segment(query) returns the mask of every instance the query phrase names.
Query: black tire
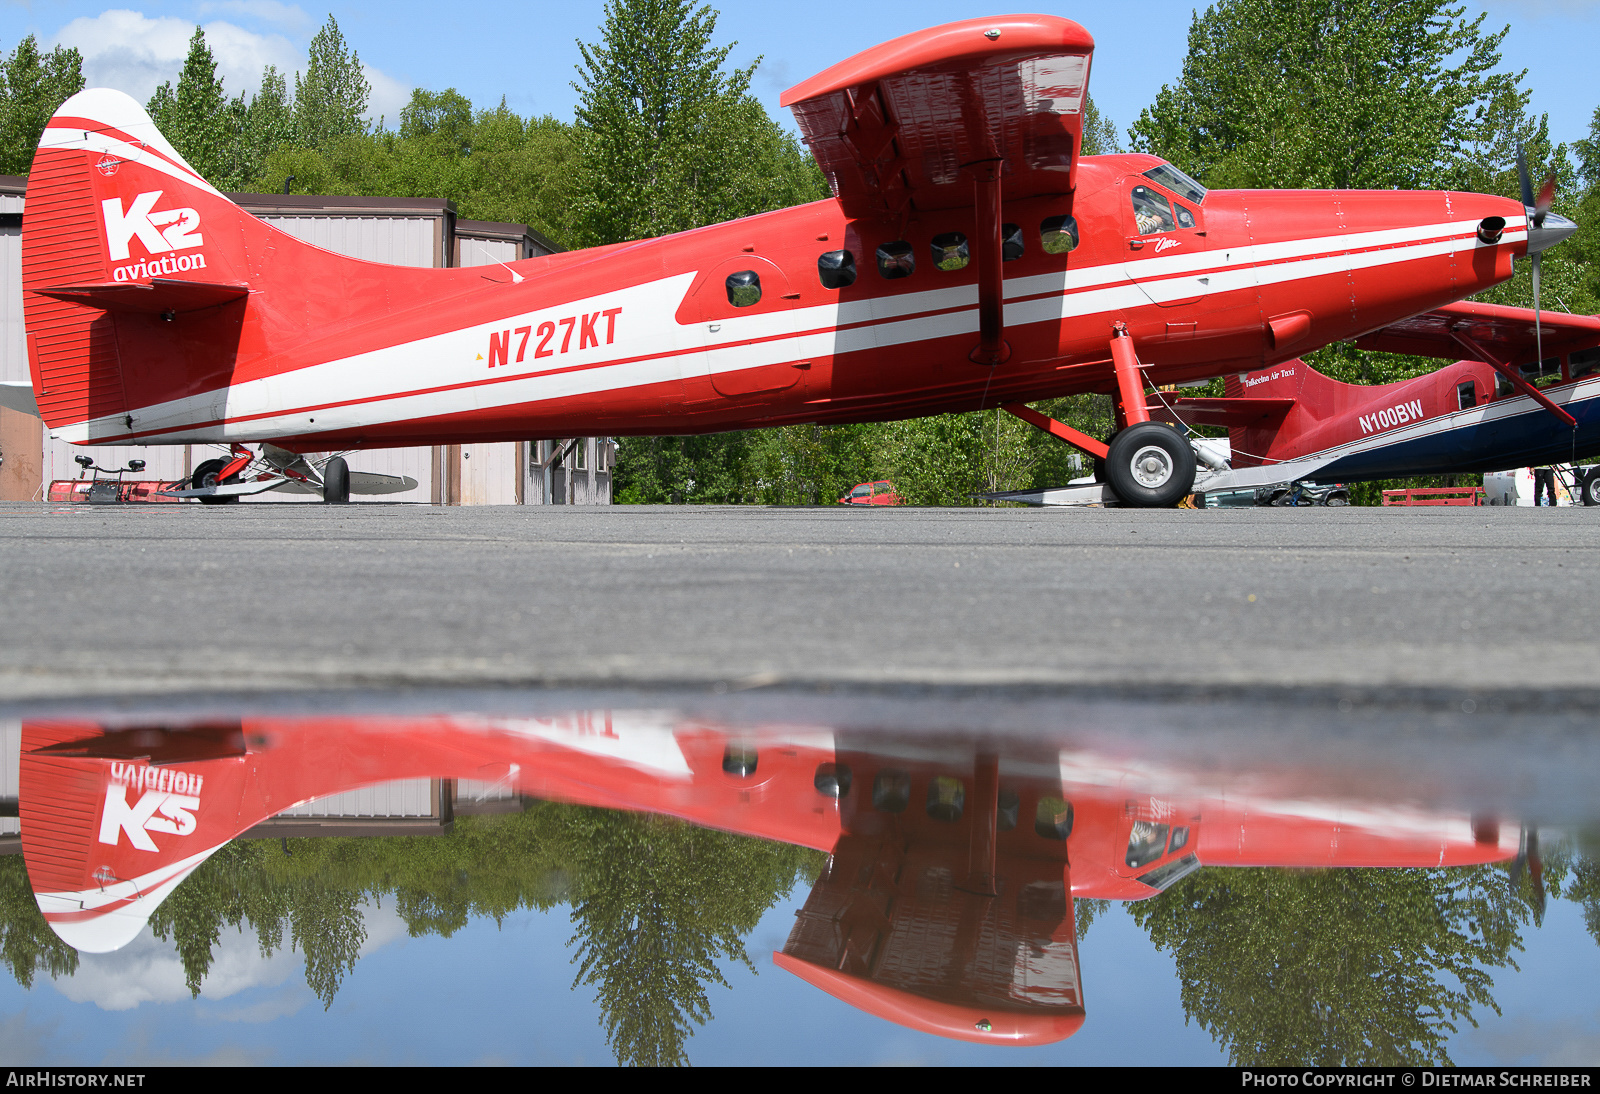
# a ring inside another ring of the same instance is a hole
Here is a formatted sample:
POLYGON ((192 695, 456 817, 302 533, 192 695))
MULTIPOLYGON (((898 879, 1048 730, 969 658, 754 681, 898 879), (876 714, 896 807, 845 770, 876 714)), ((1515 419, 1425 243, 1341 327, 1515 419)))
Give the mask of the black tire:
POLYGON ((1142 422, 1119 431, 1112 440, 1106 466, 1107 479, 1123 505, 1139 508, 1171 508, 1193 491, 1197 462, 1191 446, 1175 429, 1158 422, 1142 422))
POLYGON ((1583 482, 1582 489, 1582 501, 1585 506, 1591 506, 1600 505, 1600 467, 1596 467, 1583 482))
POLYGON ((348 504, 350 497, 350 486, 348 463, 341 457, 333 457, 323 469, 323 501, 327 504, 348 504))
MULTIPOLYGON (((225 484, 218 480, 217 476, 227 465, 230 461, 225 459, 217 458, 203 462, 195 468, 191 476, 190 484, 192 488, 200 488, 225 484)), ((238 496, 223 496, 221 497, 200 497, 200 503, 214 505, 235 503, 239 501, 238 496)), ((227 479, 227 483, 238 482, 237 473, 227 479)))
POLYGON ((1108 481, 1106 473, 1106 464, 1105 460, 1099 457, 1094 457, 1092 463, 1093 478, 1095 482, 1103 483, 1108 481))

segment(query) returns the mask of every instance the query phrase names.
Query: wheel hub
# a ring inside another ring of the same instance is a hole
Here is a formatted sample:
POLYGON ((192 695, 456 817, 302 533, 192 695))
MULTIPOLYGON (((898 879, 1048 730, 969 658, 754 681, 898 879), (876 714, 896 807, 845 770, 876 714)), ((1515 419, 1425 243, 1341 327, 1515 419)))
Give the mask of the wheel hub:
POLYGON ((1133 476, 1140 486, 1149 489, 1157 489, 1166 484, 1172 477, 1174 470, 1173 460, 1167 451, 1159 446, 1150 445, 1140 448, 1134 455, 1131 462, 1133 476))

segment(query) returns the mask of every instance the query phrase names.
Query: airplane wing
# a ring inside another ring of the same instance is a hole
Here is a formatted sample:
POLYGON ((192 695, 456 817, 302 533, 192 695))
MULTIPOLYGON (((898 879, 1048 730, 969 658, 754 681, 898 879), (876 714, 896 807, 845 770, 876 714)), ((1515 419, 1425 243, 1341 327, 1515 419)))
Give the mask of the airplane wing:
MULTIPOLYGON (((1357 338, 1355 345, 1361 349, 1418 355, 1453 361, 1474 357, 1457 336, 1463 336, 1509 363, 1532 362, 1536 353, 1533 309, 1462 301, 1411 317, 1357 338)), ((1539 317, 1545 357, 1600 344, 1600 316, 1583 316, 1545 310, 1539 317)))
POLYGON ((1006 199, 1071 191, 1094 41, 1080 25, 1067 19, 1041 15, 1015 15, 953 23, 904 36, 855 55, 785 92, 780 103, 792 109, 802 134, 848 216, 858 217, 896 213, 912 203, 922 210, 971 206, 976 202, 973 180, 962 168, 999 160, 1006 199))

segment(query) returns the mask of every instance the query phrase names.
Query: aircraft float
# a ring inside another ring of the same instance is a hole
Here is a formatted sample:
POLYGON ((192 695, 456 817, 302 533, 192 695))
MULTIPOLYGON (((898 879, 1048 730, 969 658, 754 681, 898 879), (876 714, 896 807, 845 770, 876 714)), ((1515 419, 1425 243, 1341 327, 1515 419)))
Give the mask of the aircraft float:
POLYGON ((663 814, 703 826, 815 848, 830 856, 774 962, 812 985, 873 1014, 940 1036, 998 1044, 1043 1044, 1069 1037, 1086 1017, 1072 898, 1151 898, 1202 865, 1314 868, 1470 865, 1512 860, 1540 869, 1533 835, 1484 817, 1398 805, 1348 789, 1308 794, 1304 775, 1291 768, 1202 775, 1075 748, 1064 733, 985 738, 836 730, 816 725, 725 724, 663 712, 600 709, 540 717, 271 717, 187 723, 24 721, 19 771, 21 831, 28 875, 43 917, 62 940, 84 952, 108 952, 129 944, 184 878, 221 847, 270 817, 315 798, 398 779, 473 779, 525 797, 663 814))
POLYGON ((1577 227, 1548 211, 1552 187, 1522 200, 1458 192, 1210 190, 1151 155, 1081 156, 1082 125, 1094 40, 1078 23, 1046 15, 1013 15, 951 23, 880 44, 793 87, 782 97, 833 190, 830 199, 669 236, 470 269, 410 269, 357 261, 309 246, 245 214, 190 167, 131 98, 94 89, 71 97, 48 122, 30 172, 22 255, 26 329, 34 401, 53 434, 79 444, 228 444, 232 458, 201 465, 187 495, 214 502, 288 486, 347 501, 352 476, 340 453, 365 448, 590 435, 682 434, 794 423, 857 423, 1001 406, 1100 460, 1122 505, 1171 506, 1192 490, 1196 454, 1181 434, 1151 415, 1146 388, 1259 370, 1326 344, 1386 328, 1508 280, 1514 257, 1537 255, 1577 227), (1107 443, 1028 410, 1026 402, 1085 391, 1113 395, 1117 430, 1107 443))

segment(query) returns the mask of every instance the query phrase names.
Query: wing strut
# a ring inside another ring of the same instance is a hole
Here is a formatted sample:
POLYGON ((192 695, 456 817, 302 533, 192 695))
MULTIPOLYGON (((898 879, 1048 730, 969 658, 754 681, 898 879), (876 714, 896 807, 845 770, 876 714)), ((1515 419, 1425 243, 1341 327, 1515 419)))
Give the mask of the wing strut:
POLYGON ((975 244, 978 272, 980 339, 968 358, 979 365, 998 366, 1009 358, 1011 351, 1004 339, 1002 225, 1002 199, 1001 176, 1003 161, 997 159, 974 165, 977 238, 975 244))
POLYGON ((1002 409, 1030 425, 1096 458, 1106 459, 1110 451, 1106 444, 1041 413, 1021 403, 1002 404, 1002 409))
POLYGON ((1509 380, 1516 390, 1532 399, 1573 428, 1577 429, 1577 422, 1572 415, 1549 399, 1544 393, 1526 382, 1515 368, 1499 360, 1469 336, 1457 331, 1451 331, 1452 337, 1477 359, 1483 361, 1509 380))

